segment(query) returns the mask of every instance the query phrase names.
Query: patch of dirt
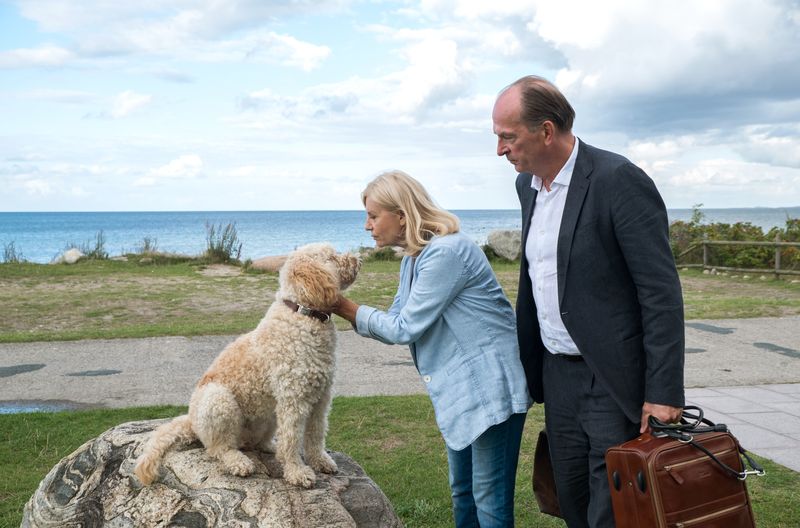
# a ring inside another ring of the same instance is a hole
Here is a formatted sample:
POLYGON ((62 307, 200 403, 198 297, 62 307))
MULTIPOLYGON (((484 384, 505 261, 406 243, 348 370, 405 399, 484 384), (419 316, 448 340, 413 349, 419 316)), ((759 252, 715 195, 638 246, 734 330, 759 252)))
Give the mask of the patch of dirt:
POLYGON ((403 439, 393 436, 386 439, 381 443, 380 448, 382 452, 389 452, 394 450, 398 448, 405 447, 406 443, 403 439))
POLYGON ((199 271, 199 273, 205 276, 218 277, 227 277, 238 276, 242 274, 242 271, 240 267, 223 264, 212 264, 199 271))

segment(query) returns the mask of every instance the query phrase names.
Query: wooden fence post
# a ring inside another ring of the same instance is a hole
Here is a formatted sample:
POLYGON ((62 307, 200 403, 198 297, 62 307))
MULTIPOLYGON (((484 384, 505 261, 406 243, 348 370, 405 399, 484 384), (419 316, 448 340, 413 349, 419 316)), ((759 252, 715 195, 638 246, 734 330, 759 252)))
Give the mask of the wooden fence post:
POLYGON ((776 244, 775 251, 775 278, 778 279, 780 278, 781 250, 780 242, 781 240, 780 233, 776 233, 775 240, 776 244))
POLYGON ((704 233, 703 240, 703 270, 707 269, 709 253, 707 241, 708 241, 708 235, 704 233))

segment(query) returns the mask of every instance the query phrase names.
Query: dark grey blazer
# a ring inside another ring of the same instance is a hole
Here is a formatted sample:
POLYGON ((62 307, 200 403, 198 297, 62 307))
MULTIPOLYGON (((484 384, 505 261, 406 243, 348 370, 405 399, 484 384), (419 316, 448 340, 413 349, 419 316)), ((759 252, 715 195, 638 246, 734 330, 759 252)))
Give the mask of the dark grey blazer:
MULTIPOLYGON (((622 156, 595 148, 581 142, 569 188, 559 232, 557 252, 558 295, 562 320, 596 378, 611 394, 632 421, 639 423, 643 401, 680 407, 684 405, 683 367, 684 363, 684 324, 681 288, 670 246, 666 208, 653 182, 644 172, 622 156)), ((538 402, 542 402, 542 358, 546 350, 541 340, 525 249, 537 192, 531 186, 532 175, 524 173, 518 175, 516 185, 522 212, 522 253, 517 306, 518 338, 530 394, 538 402)))

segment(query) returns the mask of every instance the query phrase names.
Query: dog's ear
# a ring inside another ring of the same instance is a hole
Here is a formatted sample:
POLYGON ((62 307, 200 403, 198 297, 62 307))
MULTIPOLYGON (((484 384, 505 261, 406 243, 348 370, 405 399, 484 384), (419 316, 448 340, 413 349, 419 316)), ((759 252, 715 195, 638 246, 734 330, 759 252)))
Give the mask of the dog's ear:
POLYGON ((319 263, 309 259, 302 259, 293 263, 287 271, 287 277, 299 296, 298 301, 302 304, 315 308, 322 309, 330 308, 337 302, 339 293, 338 283, 335 277, 319 263))

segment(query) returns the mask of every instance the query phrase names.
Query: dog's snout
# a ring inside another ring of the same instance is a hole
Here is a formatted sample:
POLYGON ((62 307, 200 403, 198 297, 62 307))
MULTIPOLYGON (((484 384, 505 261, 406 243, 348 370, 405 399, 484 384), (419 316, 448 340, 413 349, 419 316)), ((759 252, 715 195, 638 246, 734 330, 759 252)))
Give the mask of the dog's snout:
POLYGON ((340 277, 342 285, 342 289, 349 287, 354 281, 361 267, 362 263, 360 256, 352 253, 342 254, 340 270, 340 277))

